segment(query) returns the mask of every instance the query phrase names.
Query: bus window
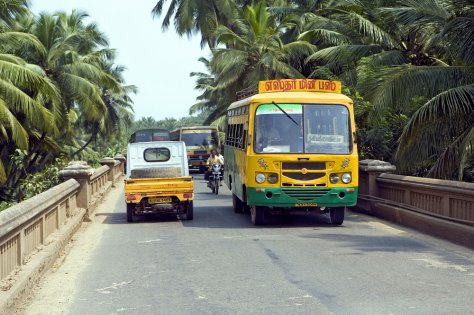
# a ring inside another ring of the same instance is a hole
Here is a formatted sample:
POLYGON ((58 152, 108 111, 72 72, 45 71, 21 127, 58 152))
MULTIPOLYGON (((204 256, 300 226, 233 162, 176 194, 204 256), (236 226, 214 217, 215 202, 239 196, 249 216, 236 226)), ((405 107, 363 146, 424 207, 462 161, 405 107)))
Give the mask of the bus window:
POLYGON ((305 153, 347 154, 351 152, 351 147, 349 127, 349 113, 347 107, 340 105, 316 105, 312 106, 305 106, 304 116, 305 122, 305 153))
POLYGON ((214 134, 213 134, 209 131, 202 132, 194 131, 191 133, 183 133, 181 137, 181 140, 185 142, 187 146, 194 146, 201 147, 216 146, 217 142, 214 134))
POLYGON ((144 129, 142 130, 138 130, 132 134, 131 135, 129 141, 131 143, 143 142, 160 141, 166 141, 170 140, 170 134, 168 130, 162 129, 144 129))
POLYGON ((293 153, 303 152, 302 121, 302 110, 303 106, 298 104, 280 104, 276 106, 273 104, 264 104, 257 107, 255 122, 255 138, 256 140, 254 148, 256 153, 268 153, 272 152, 293 153))

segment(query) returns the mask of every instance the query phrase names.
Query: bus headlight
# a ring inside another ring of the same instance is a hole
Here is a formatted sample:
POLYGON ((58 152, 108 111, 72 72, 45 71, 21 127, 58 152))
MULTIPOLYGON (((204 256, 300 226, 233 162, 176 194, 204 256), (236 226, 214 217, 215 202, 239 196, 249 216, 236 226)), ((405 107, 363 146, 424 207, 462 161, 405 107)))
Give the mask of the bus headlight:
POLYGON ((264 183, 266 178, 265 179, 265 175, 261 173, 257 173, 255 178, 256 182, 260 184, 264 183))
POLYGON ((339 176, 336 174, 330 174, 330 181, 332 184, 336 184, 339 180, 339 176))
POLYGON ((352 181, 352 177, 350 173, 343 173, 341 177, 341 181, 346 184, 350 183, 352 181))
POLYGON ((278 180, 278 175, 275 173, 270 173, 268 176, 268 182, 272 184, 275 184, 278 180))

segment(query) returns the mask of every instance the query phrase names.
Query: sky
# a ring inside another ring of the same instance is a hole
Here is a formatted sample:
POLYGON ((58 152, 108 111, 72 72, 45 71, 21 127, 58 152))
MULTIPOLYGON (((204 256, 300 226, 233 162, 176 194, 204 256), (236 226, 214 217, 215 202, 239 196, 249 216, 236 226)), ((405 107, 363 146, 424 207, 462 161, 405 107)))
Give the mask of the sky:
POLYGON ((205 72, 205 67, 197 59, 201 57, 209 58, 209 49, 201 50, 199 34, 189 39, 185 36, 180 38, 175 32, 173 25, 164 33, 161 27, 161 19, 152 18, 151 11, 158 0, 139 0, 135 1, 123 0, 31 0, 31 10, 36 14, 43 12, 52 13, 58 11, 65 11, 70 13, 73 8, 87 12, 90 17, 86 22, 94 22, 109 39, 109 46, 117 50, 116 63, 127 67, 124 76, 127 84, 137 85, 139 91, 137 95, 131 95, 136 119, 150 116, 157 120, 168 118, 180 118, 189 115, 189 108, 195 103, 200 91, 194 89, 196 80, 188 75, 192 72, 205 72))

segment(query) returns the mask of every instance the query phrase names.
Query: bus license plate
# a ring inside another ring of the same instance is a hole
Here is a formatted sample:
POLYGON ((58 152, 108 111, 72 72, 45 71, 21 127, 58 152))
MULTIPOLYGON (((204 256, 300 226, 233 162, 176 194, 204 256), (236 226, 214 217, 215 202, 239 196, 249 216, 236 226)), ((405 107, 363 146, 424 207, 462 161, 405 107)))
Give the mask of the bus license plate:
POLYGON ((300 204, 295 204, 295 207, 316 207, 317 205, 317 203, 298 203, 300 204))
POLYGON ((152 197, 154 198, 149 198, 148 201, 149 204, 169 203, 171 203, 172 200, 171 197, 152 197))

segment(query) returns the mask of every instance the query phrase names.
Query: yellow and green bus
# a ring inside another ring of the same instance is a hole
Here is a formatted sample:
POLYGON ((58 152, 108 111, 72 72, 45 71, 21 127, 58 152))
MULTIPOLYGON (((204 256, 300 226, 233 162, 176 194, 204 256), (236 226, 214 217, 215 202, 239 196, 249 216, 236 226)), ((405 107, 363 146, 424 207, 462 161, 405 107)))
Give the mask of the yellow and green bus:
POLYGON ((184 141, 187 149, 188 163, 190 169, 198 169, 203 173, 207 168, 207 159, 209 158, 211 149, 219 149, 220 143, 219 144, 218 128, 211 126, 189 126, 187 127, 182 127, 175 129, 170 132, 170 137, 172 141, 184 141))
POLYGON ((358 157, 355 139, 355 128, 353 103, 351 99, 341 93, 341 83, 337 81, 300 79, 260 81, 257 93, 232 103, 228 108, 226 138, 224 149, 226 168, 225 181, 232 193, 234 211, 238 213, 250 210, 252 222, 256 225, 264 224, 266 216, 273 212, 282 213, 316 211, 330 214, 331 224, 340 225, 344 222, 345 207, 355 205, 357 200, 358 186, 358 157))

